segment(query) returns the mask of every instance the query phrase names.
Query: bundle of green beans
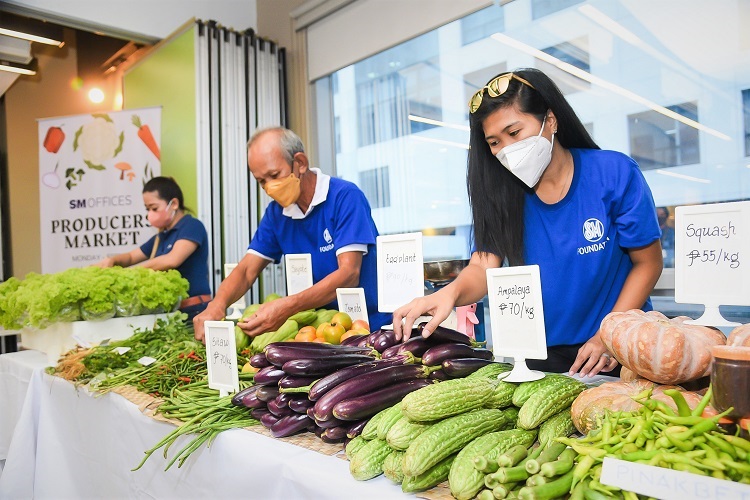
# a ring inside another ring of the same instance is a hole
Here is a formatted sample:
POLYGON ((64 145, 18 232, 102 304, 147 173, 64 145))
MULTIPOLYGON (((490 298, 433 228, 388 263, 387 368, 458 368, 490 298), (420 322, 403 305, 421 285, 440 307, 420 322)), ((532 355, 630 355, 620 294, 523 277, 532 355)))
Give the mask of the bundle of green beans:
MULTIPOLYGON (((136 471, 142 467, 151 455, 159 449, 163 447, 163 456, 167 460, 170 447, 183 435, 193 435, 186 445, 175 454, 167 464, 166 471, 177 461, 180 468, 190 455, 204 444, 208 447, 219 434, 226 430, 247 427, 260 423, 251 416, 248 408, 232 406, 231 395, 220 397, 218 391, 208 387, 207 381, 190 383, 178 388, 173 388, 171 393, 156 410, 166 418, 182 420, 184 423, 147 451, 142 461, 132 470, 136 471)), ((240 390, 252 385, 252 374, 240 374, 240 390)))
POLYGON ((635 500, 639 497, 633 492, 602 484, 600 480, 603 458, 609 457, 750 484, 750 441, 724 432, 718 425, 719 420, 732 410, 710 417, 701 416, 712 397, 710 388, 698 406, 691 410, 679 390, 663 391, 675 401, 677 412, 663 402, 651 398, 651 389, 633 397, 643 406, 636 412, 610 412, 600 419, 597 428, 581 439, 557 438, 557 444, 534 448, 515 447, 497 458, 497 465, 479 459, 476 463, 478 469, 489 473, 485 478, 486 489, 480 492, 477 498, 484 500, 509 498, 530 499, 551 499, 570 495, 571 499, 602 500, 616 498, 635 500))

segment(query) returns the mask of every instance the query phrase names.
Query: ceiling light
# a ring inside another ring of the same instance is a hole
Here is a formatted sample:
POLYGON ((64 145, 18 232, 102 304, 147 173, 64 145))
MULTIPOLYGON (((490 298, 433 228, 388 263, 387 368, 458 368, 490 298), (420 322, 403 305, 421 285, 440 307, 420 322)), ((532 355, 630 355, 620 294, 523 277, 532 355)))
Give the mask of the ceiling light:
POLYGON ((19 74, 24 75, 34 75, 37 73, 38 65, 37 61, 34 57, 30 63, 26 64, 2 60, 0 60, 0 71, 5 71, 19 74))
POLYGON ((0 17, 0 34, 12 37, 60 47, 64 46, 62 27, 38 20, 12 14, 4 11, 0 17))
POLYGON ((104 98, 104 93, 100 88, 95 87, 90 89, 88 93, 88 97, 90 101, 96 104, 103 102, 104 98))

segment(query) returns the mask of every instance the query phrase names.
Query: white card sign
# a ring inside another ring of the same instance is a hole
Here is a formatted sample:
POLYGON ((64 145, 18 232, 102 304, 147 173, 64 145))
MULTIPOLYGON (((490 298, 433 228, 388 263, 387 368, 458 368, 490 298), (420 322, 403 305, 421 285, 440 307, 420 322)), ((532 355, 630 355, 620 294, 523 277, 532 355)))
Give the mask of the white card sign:
MULTIPOLYGON (((244 310, 247 306, 246 305, 245 295, 243 294, 237 301, 230 305, 227 309, 227 314, 226 319, 234 319, 232 320, 240 319, 244 310)), ((237 266, 237 263, 224 263, 224 279, 226 279, 237 266)))
POLYGON ((286 282, 287 286, 287 294, 292 295, 305 290, 313 286, 313 280, 311 254, 287 254, 285 258, 286 282))
POLYGON ((208 373, 208 384, 210 388, 218 390, 222 396, 232 392, 239 392, 239 375, 237 365, 237 359, 235 333, 235 324, 231 321, 208 321, 204 322, 208 373))
POLYGON ((603 461, 602 472, 600 480, 602 484, 613 486, 642 495, 665 500, 702 499, 750 499, 750 485, 696 474, 605 457, 603 461))
POLYGON ((515 361, 513 372, 506 376, 505 380, 514 382, 519 381, 540 379, 545 375, 541 372, 530 371, 526 368, 525 359, 547 359, 547 352, 539 266, 535 265, 487 269, 486 271, 494 356, 514 357, 515 361))
POLYGON ((348 314, 352 320, 360 319, 366 321, 369 325, 369 320, 364 292, 364 288, 336 288, 338 306, 339 310, 348 314))
POLYGON ((393 312, 399 307, 424 294, 424 267, 422 243, 422 234, 418 232, 383 236, 377 236, 378 311, 383 312, 393 312))
POLYGON ((675 215, 675 303, 706 304, 704 315, 692 323, 712 326, 731 326, 739 324, 725 320, 719 312, 719 305, 750 305, 750 251, 750 201, 676 207, 675 215))

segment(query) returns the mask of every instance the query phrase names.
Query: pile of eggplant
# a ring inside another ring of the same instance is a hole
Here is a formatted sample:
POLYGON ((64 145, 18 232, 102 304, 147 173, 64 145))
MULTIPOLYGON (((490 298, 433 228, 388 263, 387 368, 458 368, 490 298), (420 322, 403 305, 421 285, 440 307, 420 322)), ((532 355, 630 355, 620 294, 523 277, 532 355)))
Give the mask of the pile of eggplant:
POLYGON ((249 363, 260 370, 254 376, 255 385, 235 395, 232 400, 233 404, 250 408, 253 415, 276 437, 284 437, 305 431, 312 431, 325 442, 338 443, 357 436, 372 415, 399 402, 408 393, 444 379, 463 377, 492 361, 492 351, 475 347, 467 336, 456 331, 440 327, 427 339, 420 336, 423 325, 419 325, 406 342, 398 342, 392 330, 379 330, 368 335, 348 338, 342 345, 307 342, 280 342, 269 344, 263 353, 254 355, 249 363))

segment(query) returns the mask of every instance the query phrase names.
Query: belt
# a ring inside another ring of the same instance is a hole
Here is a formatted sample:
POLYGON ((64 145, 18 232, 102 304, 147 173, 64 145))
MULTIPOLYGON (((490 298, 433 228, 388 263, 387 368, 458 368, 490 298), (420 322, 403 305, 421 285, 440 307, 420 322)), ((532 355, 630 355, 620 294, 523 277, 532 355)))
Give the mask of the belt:
POLYGON ((186 299, 181 302, 179 308, 182 309, 192 306, 205 303, 210 302, 212 298, 209 294, 202 295, 190 297, 186 299))

